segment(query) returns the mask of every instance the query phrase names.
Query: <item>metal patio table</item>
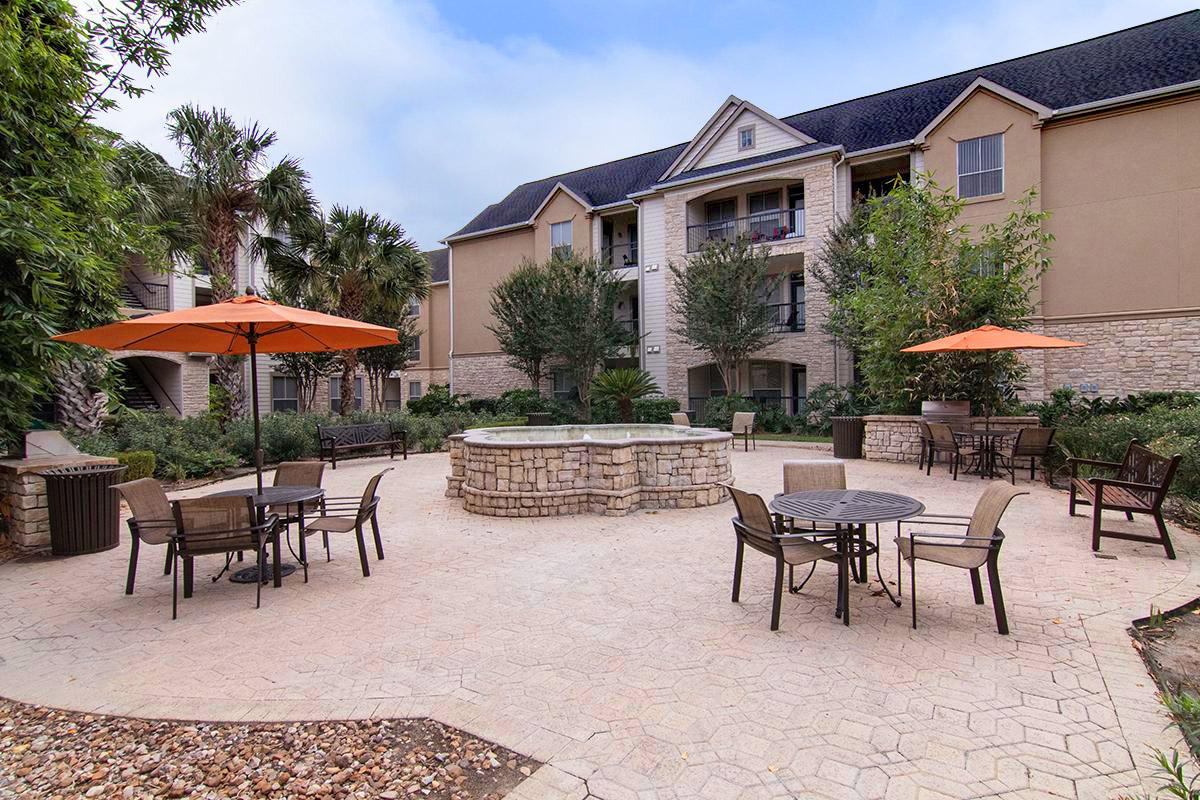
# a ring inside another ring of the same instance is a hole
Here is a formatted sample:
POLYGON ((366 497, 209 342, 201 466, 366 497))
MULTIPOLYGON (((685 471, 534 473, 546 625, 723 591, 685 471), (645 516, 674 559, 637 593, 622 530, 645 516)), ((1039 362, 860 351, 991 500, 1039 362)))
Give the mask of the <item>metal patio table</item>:
MULTIPOLYGON (((881 574, 879 562, 879 523, 896 522, 924 513, 925 505, 913 498, 895 493, 853 489, 808 491, 776 495, 769 505, 769 510, 782 517, 835 526, 833 531, 814 531, 816 539, 835 537, 837 551, 846 559, 859 559, 858 582, 867 582, 866 565, 867 557, 874 554, 876 574, 885 593, 894 605, 899 606, 901 601, 892 594, 881 574), (875 541, 871 542, 866 536, 867 524, 875 524, 875 541)), ((849 603, 842 609, 840 599, 847 594, 841 585, 841 571, 839 571, 839 612, 844 624, 849 626, 849 603)))
MULTIPOLYGON (((1017 436, 1017 431, 1009 429, 981 428, 969 428, 955 433, 956 438, 969 438, 977 440, 979 444, 980 458, 978 466, 975 471, 980 477, 989 478, 1003 477, 996 469, 996 460, 1000 441, 1017 436)), ((966 472, 972 472, 968 468, 966 472)))
MULTIPOLYGON (((233 489, 215 493, 209 497, 223 497, 236 496, 251 497, 257 510, 260 524, 265 522, 267 508, 271 506, 296 506, 299 526, 302 533, 304 526, 304 514, 305 504, 325 496, 324 488, 313 486, 277 486, 264 487, 260 492, 253 487, 242 489, 233 489)), ((296 566, 292 564, 282 564, 280 556, 280 539, 278 529, 272 538, 272 562, 273 584, 276 588, 282 585, 282 578, 295 572, 296 566)), ((230 581, 241 583, 253 583, 261 579, 256 565, 233 572, 230 581)), ((301 532, 299 561, 304 564, 307 560, 305 538, 301 532)))

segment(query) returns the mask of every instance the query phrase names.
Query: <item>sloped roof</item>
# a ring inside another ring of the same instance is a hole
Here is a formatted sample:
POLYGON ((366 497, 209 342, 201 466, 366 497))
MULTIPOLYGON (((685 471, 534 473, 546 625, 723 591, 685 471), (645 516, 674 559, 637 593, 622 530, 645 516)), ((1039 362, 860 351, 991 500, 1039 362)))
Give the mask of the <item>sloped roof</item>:
MULTIPOLYGON (((781 120, 820 142, 843 146, 847 153, 910 141, 977 78, 981 76, 1050 108, 1060 109, 1200 80, 1200 11, 1192 11, 1080 42, 785 117, 781 120)), ((667 148, 522 184, 501 201, 489 206, 452 236, 459 236, 526 222, 559 181, 596 207, 615 202, 652 187, 690 142, 667 148)), ((722 164, 713 171, 734 168, 734 164, 722 164)), ((764 159, 783 157, 778 152, 764 155, 764 159)), ((688 175, 698 177, 704 170, 693 170, 688 175)))
POLYGON ((431 268, 431 283, 441 283, 449 280, 449 248, 441 248, 436 250, 426 251, 424 254, 429 261, 431 268))
POLYGON ((769 152, 745 158, 695 169, 680 173, 661 184, 663 186, 684 182, 697 178, 750 166, 757 164, 831 149, 838 146, 825 142, 817 142, 769 152))

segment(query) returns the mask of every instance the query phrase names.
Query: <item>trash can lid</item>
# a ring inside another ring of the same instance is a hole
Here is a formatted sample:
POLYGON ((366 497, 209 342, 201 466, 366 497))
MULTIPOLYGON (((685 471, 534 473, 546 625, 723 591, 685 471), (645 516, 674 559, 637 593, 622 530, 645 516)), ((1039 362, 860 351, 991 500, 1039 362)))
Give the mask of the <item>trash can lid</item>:
POLYGON ((97 465, 78 465, 53 468, 36 473, 42 477, 62 478, 67 477, 81 477, 107 474, 128 469, 125 464, 99 464, 97 465))

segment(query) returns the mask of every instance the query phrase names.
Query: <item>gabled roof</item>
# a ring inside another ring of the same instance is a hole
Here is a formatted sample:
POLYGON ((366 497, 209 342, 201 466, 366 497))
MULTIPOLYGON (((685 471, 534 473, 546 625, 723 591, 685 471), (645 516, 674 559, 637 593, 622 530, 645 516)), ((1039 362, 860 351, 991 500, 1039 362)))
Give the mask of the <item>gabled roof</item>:
POLYGON ((441 248, 435 250, 427 251, 423 254, 427 257, 431 267, 431 284, 443 283, 449 280, 449 248, 441 248))
MULTIPOLYGON (((1189 12, 1080 42, 789 116, 780 120, 815 141, 840 146, 849 153, 910 143, 980 78, 1053 113, 1084 105, 1200 82, 1200 11, 1189 12)), ((650 190, 693 143, 689 142, 523 184, 483 211, 448 239, 528 223, 535 211, 559 182, 595 207, 623 201, 630 195, 650 190)), ((732 168, 733 164, 721 164, 717 170, 732 168)), ((795 157, 807 157, 798 147, 795 157)), ((763 155, 781 157, 782 151, 763 155)), ((710 123, 722 116, 720 109, 710 123)))

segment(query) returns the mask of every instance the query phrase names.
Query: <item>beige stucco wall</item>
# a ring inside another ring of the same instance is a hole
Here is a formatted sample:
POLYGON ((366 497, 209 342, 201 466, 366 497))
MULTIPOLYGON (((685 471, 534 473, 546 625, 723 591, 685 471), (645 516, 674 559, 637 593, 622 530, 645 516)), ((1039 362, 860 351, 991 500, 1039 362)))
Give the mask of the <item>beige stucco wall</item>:
POLYGON ((495 284, 524 259, 534 257, 535 233, 530 227, 514 231, 452 243, 454 312, 453 319, 453 342, 456 355, 493 354, 499 352, 495 337, 485 328, 490 322, 490 301, 491 291, 495 284))
POLYGON ((1056 236, 1053 268, 1045 275, 1043 313, 1048 317, 1200 306, 1200 101, 1194 100, 1049 126, 1044 129, 1043 160, 1044 207, 1052 214, 1046 228, 1056 236))
POLYGON ((573 221, 572 232, 572 244, 575 252, 582 255, 589 255, 592 249, 591 218, 584 206, 567 193, 561 190, 556 190, 539 215, 534 218, 534 252, 536 261, 546 261, 551 255, 551 224, 569 221, 573 221))

